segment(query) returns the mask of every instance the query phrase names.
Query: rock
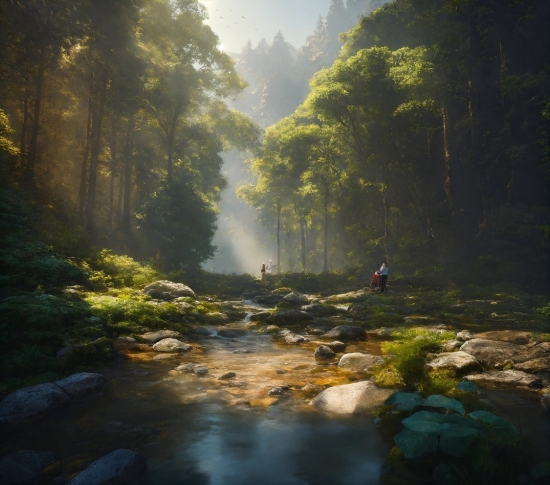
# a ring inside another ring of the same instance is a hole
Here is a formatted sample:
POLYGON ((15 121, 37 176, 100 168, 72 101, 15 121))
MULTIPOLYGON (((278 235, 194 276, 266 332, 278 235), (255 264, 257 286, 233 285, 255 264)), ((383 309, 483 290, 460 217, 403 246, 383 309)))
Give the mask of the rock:
POLYGON ((44 452, 28 450, 22 450, 3 456, 0 460, 0 485, 20 485, 33 484, 39 482, 43 477, 44 472, 49 471, 56 462, 55 456, 53 452, 44 452))
POLYGON ((179 311, 183 313, 187 313, 193 310, 194 306, 191 304, 187 302, 183 301, 177 301, 177 298, 174 302, 179 311))
POLYGON ((276 374, 281 375, 286 373, 286 370, 282 369, 277 369, 275 372, 276 374))
POLYGON ((369 354, 357 353, 346 353, 339 359, 338 367, 342 369, 354 372, 370 372, 374 366, 382 364, 386 361, 381 357, 369 354))
POLYGON ((220 380, 226 380, 231 379, 237 376, 235 372, 227 372, 218 378, 220 380))
POLYGON ((479 392, 479 388, 472 382, 468 381, 461 381, 456 387, 457 390, 468 392, 477 393, 479 392))
POLYGON ((315 319, 311 315, 303 311, 299 310, 282 310, 275 312, 269 317, 267 321, 276 325, 284 325, 297 323, 311 320, 315 319))
POLYGON ((504 432, 510 435, 515 435, 519 434, 519 431, 515 425, 505 419, 494 414, 490 412, 481 410, 479 411, 475 411, 469 414, 469 417, 476 419, 489 426, 493 429, 504 432))
POLYGON ((44 383, 20 389, 14 392, 9 394, 0 401, 0 423, 14 423, 26 419, 43 415, 55 409, 68 405, 70 401, 70 398, 60 387, 53 383, 44 383))
POLYGON ((255 322, 257 321, 262 322, 266 322, 269 317, 271 316, 271 312, 267 311, 264 311, 251 315, 250 320, 255 322))
POLYGON ((550 372, 550 358, 546 357, 547 358, 540 358, 531 360, 514 365, 514 369, 516 369, 531 373, 546 372, 550 372))
POLYGON ((177 353, 164 353, 156 355, 151 359, 154 361, 168 360, 179 356, 181 354, 177 353))
POLYGON ((315 393, 317 394, 323 391, 323 387, 322 386, 309 383, 306 384, 306 385, 299 389, 301 391, 309 393, 315 393))
POLYGON ((221 325, 230 323, 230 319, 225 313, 221 312, 212 312, 200 315, 200 320, 201 320, 208 324, 215 325, 221 325))
POLYGON ((272 294, 270 295, 260 295, 256 296, 251 300, 254 302, 259 304, 270 305, 279 303, 283 299, 283 295, 277 294, 272 294))
POLYGON ((444 463, 439 463, 434 470, 432 477, 433 481, 433 485, 458 485, 459 483, 458 479, 453 469, 448 464, 444 463))
POLYGON ((548 412, 550 412, 550 393, 546 393, 542 395, 540 401, 542 407, 548 412))
POLYGON ((83 372, 83 373, 74 374, 66 378, 56 381, 55 384, 61 388, 71 399, 83 399, 97 394, 102 391, 105 380, 104 376, 100 374, 83 372))
POLYGON ((465 411, 463 406, 461 402, 455 399, 447 397, 440 395, 430 395, 422 402, 422 406, 429 407, 443 408, 444 409, 451 410, 463 416, 465 415, 465 411))
POLYGON ((381 327, 381 328, 366 331, 366 335, 369 337, 381 338, 386 339, 391 338, 391 336, 395 330, 394 328, 385 327, 381 327))
POLYGON ((284 394, 285 394, 285 389, 281 388, 283 387, 276 386, 269 390, 268 395, 271 396, 280 396, 284 394))
POLYGON ((304 342, 309 342, 309 340, 307 337, 290 332, 283 335, 286 343, 289 344, 296 344, 304 342))
POLYGON ((470 340, 473 338, 472 334, 468 331, 464 330, 459 332, 456 334, 456 339, 463 342, 470 340))
POLYGON ((346 344, 342 342, 338 341, 334 341, 324 344, 324 345, 329 348, 335 352, 341 352, 345 350, 346 346, 346 344))
POLYGON ((546 461, 536 465, 530 472, 530 477, 537 483, 548 483, 548 480, 550 477, 550 461, 546 461), (545 478, 547 481, 542 482, 545 478))
POLYGON ((180 372, 194 372, 194 371, 197 366, 196 364, 190 363, 185 363, 187 364, 178 365, 180 366, 176 367, 175 371, 180 372))
POLYGON ((304 295, 297 292, 292 292, 287 294, 283 297, 282 302, 293 305, 299 306, 303 305, 307 305, 309 303, 309 299, 304 295))
POLYGON ((541 380, 536 376, 520 371, 513 369, 500 371, 489 371, 479 374, 474 374, 463 377, 469 381, 493 384, 499 384, 526 387, 539 387, 541 384, 541 380))
POLYGON ((395 407, 399 411, 411 411, 422 404, 422 398, 419 392, 403 392, 399 391, 393 393, 385 402, 386 405, 395 407))
POLYGON ((443 429, 447 428, 451 425, 466 427, 481 430, 482 426, 481 422, 469 417, 464 417, 457 414, 450 415, 427 411, 419 411, 403 420, 402 423, 405 428, 418 433, 435 433, 440 434, 443 429))
POLYGON ((520 345, 524 345, 530 342, 532 337, 531 333, 522 331, 508 330, 499 330, 495 331, 490 331, 476 334, 476 338, 507 342, 520 345))
POLYGON ((142 483, 146 477, 147 463, 145 457, 138 453, 128 450, 120 449, 108 454, 93 463, 69 482, 69 485, 108 485, 112 484, 123 485, 132 485, 142 483))
POLYGON ((218 331, 218 336, 226 338, 236 338, 244 336, 246 333, 246 331, 241 329, 221 329, 219 330, 218 331))
POLYGON ((463 344, 463 342, 458 340, 451 340, 447 342, 446 342, 442 345, 442 349, 448 352, 449 352, 458 348, 463 344))
POLYGON ((330 330, 331 330, 331 327, 325 325, 317 324, 311 324, 307 326, 307 330, 311 333, 313 334, 320 335, 324 334, 330 330))
POLYGON ((410 459, 418 458, 430 453, 434 453, 437 451, 438 443, 438 436, 434 433, 418 433, 405 428, 394 437, 394 441, 399 449, 403 452, 405 458, 410 459))
POLYGON ((303 307, 303 310, 315 316, 321 316, 323 317, 328 316, 332 316, 337 315, 340 311, 339 309, 331 305, 327 304, 314 303, 303 307))
POLYGON ((209 371, 209 369, 205 366, 195 366, 193 369, 193 373, 199 375, 206 375, 209 371))
POLYGON ((335 358, 336 354, 332 349, 327 346, 323 345, 322 345, 318 347, 317 347, 314 352, 314 357, 317 359, 330 359, 335 358))
POLYGON ((474 356, 481 364, 493 367, 497 364, 506 360, 510 360, 515 363, 519 363, 541 357, 546 357, 546 352, 538 346, 528 347, 511 343, 493 340, 474 338, 463 344, 459 349, 474 356))
POLYGON ((361 340, 365 338, 365 331, 362 327, 347 325, 339 325, 331 330, 324 334, 323 337, 328 338, 334 338, 342 340, 361 340))
POLYGON ((194 337, 196 335, 202 337, 210 337, 215 335, 216 334, 212 331, 204 327, 200 326, 197 327, 191 330, 190 335, 191 333, 194 337))
POLYGON ((178 339, 183 336, 178 332, 170 330, 160 330, 153 332, 148 332, 142 335, 138 336, 139 339, 150 344, 154 344, 164 339, 172 338, 173 339, 178 339))
POLYGON ((192 346, 179 340, 172 338, 165 338, 154 344, 152 348, 158 352, 184 352, 192 350, 192 346))
POLYGON ((456 372, 458 372, 480 367, 480 365, 476 358, 470 354, 463 351, 457 351, 455 352, 441 353, 433 360, 427 363, 426 366, 432 369, 450 369, 456 372))
POLYGON ((193 290, 184 284, 171 282, 167 280, 160 280, 147 285, 143 290, 144 293, 152 297, 152 298, 170 301, 179 297, 183 297, 187 296, 195 298, 196 296, 193 290))
POLYGON ((368 411, 383 404, 392 392, 391 390, 377 388, 373 382, 369 381, 365 381, 355 383, 330 387, 324 390, 310 402, 316 409, 327 412, 338 414, 349 414, 360 413, 368 411))

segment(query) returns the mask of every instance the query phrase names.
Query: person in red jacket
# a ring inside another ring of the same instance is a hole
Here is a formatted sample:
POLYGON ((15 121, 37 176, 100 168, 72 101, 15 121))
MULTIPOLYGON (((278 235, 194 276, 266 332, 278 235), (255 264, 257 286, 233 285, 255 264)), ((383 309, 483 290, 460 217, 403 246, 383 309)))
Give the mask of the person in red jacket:
POLYGON ((389 270, 385 262, 381 265, 380 271, 379 269, 376 273, 380 275, 380 291, 384 293, 387 289, 386 282, 387 284, 387 279, 389 274, 389 270))

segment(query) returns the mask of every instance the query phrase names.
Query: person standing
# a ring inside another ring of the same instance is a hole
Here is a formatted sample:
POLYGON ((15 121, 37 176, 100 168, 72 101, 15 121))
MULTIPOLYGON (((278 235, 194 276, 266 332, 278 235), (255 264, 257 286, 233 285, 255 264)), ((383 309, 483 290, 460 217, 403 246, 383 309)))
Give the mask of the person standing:
POLYGON ((262 263, 261 272, 261 277, 263 280, 266 272, 266 267, 265 263, 262 263))
POLYGON ((380 291, 384 293, 387 289, 387 279, 389 274, 389 270, 385 262, 381 264, 381 266, 380 270, 376 272, 380 275, 380 291))
POLYGON ((269 259, 266 270, 267 270, 267 273, 272 273, 274 266, 272 259, 269 259))

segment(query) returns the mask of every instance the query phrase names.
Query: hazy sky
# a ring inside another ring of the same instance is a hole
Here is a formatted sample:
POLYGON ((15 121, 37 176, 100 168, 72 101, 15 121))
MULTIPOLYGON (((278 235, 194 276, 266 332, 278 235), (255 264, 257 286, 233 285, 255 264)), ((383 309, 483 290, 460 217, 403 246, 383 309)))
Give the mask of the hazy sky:
POLYGON ((218 36, 226 51, 240 53, 246 42, 250 39, 255 47, 263 36, 270 44, 276 33, 280 30, 283 34, 285 40, 297 48, 304 44, 306 37, 314 32, 320 14, 325 18, 332 0, 203 0, 202 2, 208 9, 210 18, 207 22, 218 36))

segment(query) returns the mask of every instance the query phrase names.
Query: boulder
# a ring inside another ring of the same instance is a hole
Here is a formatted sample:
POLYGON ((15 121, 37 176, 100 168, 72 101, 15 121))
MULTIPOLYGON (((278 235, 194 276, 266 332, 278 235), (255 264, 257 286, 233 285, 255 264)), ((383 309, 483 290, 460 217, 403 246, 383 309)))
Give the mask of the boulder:
POLYGON ((507 342, 520 345, 524 345, 530 342, 532 337, 531 333, 523 331, 507 330, 498 330, 494 331, 489 331, 476 334, 476 338, 507 342))
POLYGON ((521 363, 541 357, 546 357, 546 352, 538 346, 531 347, 500 341, 479 338, 475 338, 468 341, 461 346, 459 349, 472 355, 482 364, 490 367, 494 367, 500 363, 509 360, 515 363, 521 363))
POLYGON ((315 319, 310 314, 300 310, 281 310, 273 313, 267 320, 267 322, 277 325, 284 325, 297 323, 307 321, 315 319))
POLYGON ((324 334, 330 330, 331 330, 331 327, 329 326, 324 325, 320 324, 311 324, 307 326, 307 330, 311 333, 313 334, 320 335, 324 334))
POLYGON ((296 292, 292 292, 287 294, 283 297, 282 302, 287 304, 299 306, 303 305, 307 305, 309 303, 309 299, 304 295, 300 293, 296 292))
POLYGON ((198 365, 193 368, 193 373, 199 375, 206 375, 209 371, 208 367, 204 366, 198 366, 198 365))
POLYGON ((255 303, 267 305, 273 305, 278 303, 283 300, 283 295, 277 294, 272 294, 270 295, 260 295, 256 296, 251 300, 255 303))
POLYGON ((447 352, 453 351, 463 345, 463 342, 458 340, 451 340, 442 344, 441 348, 447 352))
POLYGON ((236 377, 236 373, 231 371, 225 373, 217 379, 222 380, 226 380, 231 379, 235 377, 236 377))
POLYGON ((480 421, 484 424, 495 430, 503 432, 510 435, 515 435, 519 434, 519 431, 515 425, 505 419, 487 411, 479 410, 481 411, 475 411, 469 414, 469 417, 476 419, 480 421))
POLYGON ((422 402, 422 406, 429 407, 443 408, 444 409, 453 411, 463 416, 465 415, 465 410, 461 402, 455 399, 447 397, 440 395, 430 395, 422 402))
POLYGON ((399 391, 393 393, 385 402, 386 405, 395 407, 399 411, 411 411, 422 404, 422 398, 419 392, 403 392, 399 391))
POLYGON ((333 341, 331 342, 323 344, 335 352, 341 352, 345 350, 346 346, 346 344, 342 342, 338 341, 333 341))
POLYGON ((550 357, 546 357, 544 358, 540 358, 527 361, 520 363, 514 365, 514 369, 516 369, 527 372, 531 373, 546 372, 546 373, 550 372, 550 357))
POLYGON ((179 332, 170 330, 161 330, 153 332, 148 332, 137 337, 142 341, 150 344, 154 344, 159 341, 167 338, 178 339, 182 336, 179 332))
POLYGON ((147 285, 143 290, 144 293, 152 297, 152 298, 170 301, 179 297, 183 297, 187 296, 195 298, 196 296, 193 290, 184 284, 176 283, 166 280, 160 280, 147 285))
POLYGON ((342 369, 354 372, 370 372, 374 366, 382 364, 386 361, 382 357, 369 354, 357 353, 346 353, 339 359, 338 367, 342 369))
POLYGON ((394 441, 399 449, 403 452, 405 458, 410 459, 418 458, 430 453, 434 453, 437 451, 438 443, 438 435, 435 433, 418 433, 405 428, 394 437, 394 441))
POLYGON ((56 462, 55 456, 53 452, 44 452, 28 450, 22 450, 3 456, 0 460, 0 485, 20 485, 33 484, 38 482, 45 477, 43 476, 45 472, 52 471, 52 467, 56 462))
POLYGON ((459 332, 456 334, 456 339, 463 342, 470 340, 473 338, 472 334, 468 331, 464 330, 459 332))
POLYGON ((391 390, 378 388, 372 381, 364 381, 355 383, 330 387, 319 394, 311 401, 311 405, 317 409, 323 411, 338 414, 350 414, 366 412, 377 407, 382 405, 392 392, 391 390))
POLYGON ((56 381, 55 384, 61 388, 71 399, 83 399, 97 394, 102 391, 105 380, 103 375, 96 373, 88 373, 85 372, 74 374, 66 378, 56 381))
POLYGON ((304 342, 309 342, 308 338, 302 335, 297 334, 290 332, 286 332, 282 335, 284 335, 285 342, 288 344, 296 344, 304 342))
POLYGON ((271 315, 271 312, 267 311, 263 311, 252 315, 250 316, 250 320, 255 322, 257 321, 262 322, 266 322, 271 315))
POLYGON ((20 389, 14 392, 9 394, 0 401, 0 423, 14 423, 26 419, 43 415, 55 409, 68 405, 70 401, 70 397, 58 386, 54 383, 44 383, 20 389))
POLYGON ((184 352, 192 350, 192 346, 186 343, 176 339, 172 338, 166 338, 159 341, 152 346, 153 350, 160 352, 184 352))
POLYGON ((209 312, 211 313, 202 314, 199 319, 208 324, 213 325, 217 325, 226 324, 230 323, 230 319, 225 313, 221 312, 209 312))
POLYGON ((182 364, 175 368, 175 371, 179 373, 180 372, 194 372, 194 371, 197 366, 196 364, 190 363, 185 363, 187 364, 182 364))
POLYGON ((324 334, 323 337, 327 338, 343 340, 361 340, 365 338, 365 331, 362 327, 349 325, 339 325, 331 330, 324 334))
POLYGON ((122 485, 132 485, 142 483, 146 479, 147 463, 145 457, 138 453, 124 449, 119 449, 104 456, 93 463, 69 482, 69 485, 109 485, 113 484, 122 485))
POLYGON ((463 351, 457 351, 455 352, 440 353, 437 357, 426 364, 426 366, 432 369, 450 369, 456 372, 460 372, 466 370, 480 367, 479 363, 475 357, 468 353, 463 351))
POLYGON ((536 376, 514 369, 508 369, 510 370, 498 371, 489 371, 479 374, 474 374, 463 377, 470 381, 491 384, 497 384, 524 387, 539 387, 541 384, 541 379, 536 376))
POLYGON ((331 359, 335 357, 336 353, 331 349, 328 346, 322 345, 318 347, 317 347, 314 352, 314 357, 317 359, 331 359))
POLYGON ((280 396, 284 394, 285 394, 285 389, 282 387, 277 386, 272 388, 268 391, 268 395, 271 396, 280 396))
POLYGON ((457 390, 468 392, 477 393, 479 392, 479 388, 473 382, 467 381, 461 381, 456 387, 457 390))
POLYGON ((331 305, 327 304, 313 303, 315 304, 308 305, 303 307, 303 310, 315 316, 324 317, 337 315, 340 311, 339 309, 331 305))

